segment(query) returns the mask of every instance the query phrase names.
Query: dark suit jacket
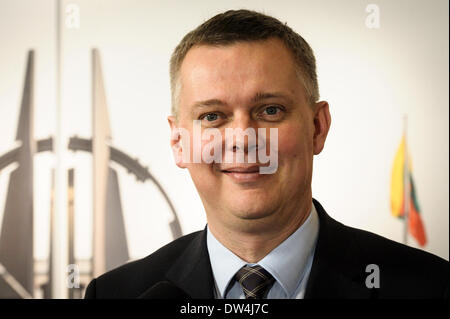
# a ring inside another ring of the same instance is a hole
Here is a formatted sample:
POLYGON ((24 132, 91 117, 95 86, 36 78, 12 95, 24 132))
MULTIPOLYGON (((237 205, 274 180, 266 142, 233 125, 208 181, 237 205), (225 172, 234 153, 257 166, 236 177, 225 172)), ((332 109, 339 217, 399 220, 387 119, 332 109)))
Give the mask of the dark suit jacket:
MULTIPOLYGON (((434 255, 398 243, 369 232, 345 226, 328 216, 322 206, 314 200, 320 222, 319 234, 311 271, 304 298, 448 298, 449 280, 448 262, 434 255), (373 272, 365 272, 368 264, 376 264, 379 269, 379 288, 367 288, 365 279, 373 272)), ((206 242, 206 229, 182 237, 168 244, 145 258, 131 262, 104 274, 90 282, 84 298, 137 298, 152 286, 161 281, 169 281, 181 289, 193 298, 214 298, 214 282, 206 242)))

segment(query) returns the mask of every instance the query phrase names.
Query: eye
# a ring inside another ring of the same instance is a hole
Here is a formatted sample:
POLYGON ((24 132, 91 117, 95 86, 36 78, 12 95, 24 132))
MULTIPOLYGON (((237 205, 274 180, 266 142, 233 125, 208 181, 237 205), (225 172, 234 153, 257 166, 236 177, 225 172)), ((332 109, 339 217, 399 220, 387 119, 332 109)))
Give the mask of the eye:
POLYGON ((270 105, 263 108, 258 115, 259 118, 270 121, 274 121, 279 120, 283 117, 284 113, 284 109, 282 107, 275 105, 270 105))
POLYGON ((274 106, 270 106, 266 108, 265 107, 264 111, 264 113, 265 111, 267 115, 275 115, 281 110, 278 107, 274 106))
POLYGON ((218 119, 218 115, 215 113, 209 113, 207 114, 203 117, 203 118, 207 120, 208 121, 214 121, 218 119))
POLYGON ((218 121, 224 117, 219 113, 215 112, 209 112, 211 113, 206 113, 200 116, 199 119, 200 120, 206 125, 210 123, 213 124, 217 124, 218 121))

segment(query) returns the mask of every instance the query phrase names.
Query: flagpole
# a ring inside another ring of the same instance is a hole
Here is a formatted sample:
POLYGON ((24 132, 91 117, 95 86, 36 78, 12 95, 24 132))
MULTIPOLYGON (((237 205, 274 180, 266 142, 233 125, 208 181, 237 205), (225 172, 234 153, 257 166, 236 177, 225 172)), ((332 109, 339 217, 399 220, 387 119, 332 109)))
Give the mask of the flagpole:
POLYGON ((51 280, 52 290, 52 298, 64 299, 67 298, 68 289, 65 281, 67 272, 67 232, 65 231, 67 226, 66 203, 63 198, 65 183, 65 172, 63 166, 63 157, 64 143, 62 131, 62 97, 61 93, 62 85, 62 44, 62 32, 61 28, 62 24, 61 17, 63 0, 55 0, 55 24, 56 37, 55 50, 56 70, 55 78, 56 94, 55 98, 56 110, 56 124, 55 143, 54 147, 56 157, 55 166, 54 210, 53 221, 53 227, 51 230, 51 241, 52 249, 51 262, 52 276, 51 280))
POLYGON ((409 157, 407 143, 407 116, 405 113, 404 118, 404 175, 403 173, 404 180, 404 234, 403 243, 407 246, 408 236, 408 231, 410 204, 410 190, 409 165, 409 157))

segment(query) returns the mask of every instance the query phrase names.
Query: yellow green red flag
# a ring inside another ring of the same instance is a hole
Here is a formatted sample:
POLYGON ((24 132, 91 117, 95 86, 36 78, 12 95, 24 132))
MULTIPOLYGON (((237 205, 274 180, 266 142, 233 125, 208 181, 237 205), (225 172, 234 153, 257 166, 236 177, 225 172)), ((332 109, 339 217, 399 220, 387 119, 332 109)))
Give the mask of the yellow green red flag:
POLYGON ((393 215, 399 218, 405 218, 405 202, 407 202, 409 207, 408 216, 408 225, 409 231, 414 238, 418 241, 419 245, 424 246, 427 241, 424 226, 420 216, 420 209, 418 204, 416 192, 412 175, 412 170, 410 156, 406 157, 407 151, 405 139, 405 136, 403 136, 394 159, 391 180, 391 211, 393 215), (405 172, 408 174, 407 179, 405 179, 405 172), (409 191, 405 193, 406 186, 409 191), (406 169, 405 165, 408 165, 408 169, 406 169))

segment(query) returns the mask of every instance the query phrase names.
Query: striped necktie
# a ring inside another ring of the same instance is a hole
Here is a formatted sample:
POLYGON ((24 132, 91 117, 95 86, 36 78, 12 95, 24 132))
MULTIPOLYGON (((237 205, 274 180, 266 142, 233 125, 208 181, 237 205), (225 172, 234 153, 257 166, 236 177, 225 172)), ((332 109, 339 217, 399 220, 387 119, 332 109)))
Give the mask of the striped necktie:
POLYGON ((240 284, 242 286, 246 299, 262 299, 264 298, 275 281, 271 274, 266 271, 265 269, 258 265, 250 267, 251 266, 244 266, 236 273, 235 278, 240 284))

